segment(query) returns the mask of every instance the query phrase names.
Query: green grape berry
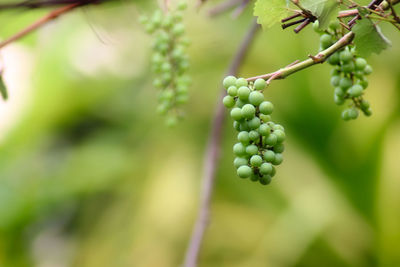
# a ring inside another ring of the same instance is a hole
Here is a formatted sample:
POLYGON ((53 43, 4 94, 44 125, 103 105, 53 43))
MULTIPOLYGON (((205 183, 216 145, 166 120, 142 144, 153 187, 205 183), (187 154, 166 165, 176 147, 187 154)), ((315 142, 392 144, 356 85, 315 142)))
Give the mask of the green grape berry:
POLYGON ((363 58, 357 58, 355 62, 355 66, 357 70, 363 71, 367 65, 367 61, 363 58))
POLYGON ((271 128, 268 124, 264 123, 265 124, 261 124, 258 130, 259 134, 261 134, 263 136, 269 136, 271 132, 271 128))
POLYGON ((271 163, 265 162, 266 163, 262 163, 259 169, 259 172, 264 175, 266 175, 272 173, 272 171, 273 167, 271 163))
POLYGON ((265 175, 259 179, 260 183, 263 185, 267 185, 271 183, 272 179, 273 178, 269 175, 265 175))
POLYGON ((259 108, 260 112, 265 115, 269 115, 272 114, 274 107, 272 103, 268 101, 264 101, 260 104, 259 108))
POLYGON ((322 49, 325 49, 329 47, 333 42, 332 36, 328 34, 324 34, 320 37, 320 41, 322 49))
POLYGON ((266 81, 263 79, 258 79, 254 82, 254 86, 255 90, 261 91, 265 89, 266 85, 266 81))
POLYGON ((247 80, 243 78, 240 78, 236 80, 236 87, 237 87, 239 88, 243 86, 246 87, 248 86, 248 84, 247 80))
POLYGON ((238 95, 239 99, 244 100, 242 101, 247 101, 250 94, 250 89, 246 86, 242 86, 240 87, 239 87, 238 91, 238 95))
POLYGON ((250 145, 245 148, 245 152, 249 155, 254 155, 258 153, 258 147, 256 145, 252 144, 253 145, 250 145))
POLYGON ((241 166, 247 165, 248 164, 248 160, 244 158, 236 157, 234 160, 234 165, 237 169, 238 168, 241 166))
POLYGON ((246 147, 241 143, 236 143, 233 147, 233 151, 235 155, 240 156, 244 155, 246 152, 246 147))
POLYGON ((251 141, 254 141, 259 139, 260 138, 260 134, 256 131, 253 130, 249 132, 249 137, 251 141))
POLYGON ((340 52, 340 61, 344 62, 342 63, 347 63, 351 61, 353 58, 353 56, 351 52, 347 50, 343 50, 345 51, 340 52))
POLYGON ((249 98, 249 102, 255 106, 257 106, 261 104, 264 100, 264 96, 261 92, 257 91, 254 91, 250 93, 249 98))
POLYGON ((273 162, 275 159, 275 153, 273 152, 274 151, 268 150, 264 152, 263 156, 265 160, 265 161, 269 162, 273 162))
POLYGON ((270 146, 275 146, 273 145, 277 144, 278 140, 277 136, 273 133, 272 133, 265 139, 265 143, 270 146))
POLYGON ((280 165, 283 161, 283 159, 282 154, 278 153, 277 154, 276 152, 275 157, 272 163, 272 164, 276 165, 280 165))
POLYGON ((243 117, 247 119, 252 119, 255 115, 256 110, 254 106, 251 104, 246 104, 242 107, 241 112, 243 117))
POLYGON ((252 174, 252 169, 248 166, 240 166, 237 170, 237 175, 241 178, 247 178, 251 176, 252 174))
POLYGON ((232 96, 233 97, 237 96, 237 94, 238 90, 236 86, 229 86, 229 88, 227 90, 228 95, 232 96))
POLYGON ((239 108, 236 107, 232 109, 230 113, 230 115, 234 120, 239 121, 243 119, 242 114, 242 110, 239 108))
POLYGON ((238 141, 239 141, 243 144, 248 144, 250 141, 249 132, 245 131, 241 131, 238 135, 237 137, 238 141))
POLYGON ((258 155, 253 155, 250 159, 250 164, 254 167, 260 167, 263 161, 262 157, 258 155))
POLYGON ((223 102, 224 106, 228 108, 232 108, 235 104, 235 101, 233 97, 229 95, 227 96, 226 96, 223 98, 223 102))
POLYGON ((227 76, 223 81, 223 85, 225 89, 227 89, 231 86, 235 86, 237 80, 236 77, 232 76, 227 76))
POLYGON ((363 91, 364 88, 361 85, 357 84, 355 85, 353 85, 348 91, 349 95, 352 97, 357 97, 362 95, 363 91))

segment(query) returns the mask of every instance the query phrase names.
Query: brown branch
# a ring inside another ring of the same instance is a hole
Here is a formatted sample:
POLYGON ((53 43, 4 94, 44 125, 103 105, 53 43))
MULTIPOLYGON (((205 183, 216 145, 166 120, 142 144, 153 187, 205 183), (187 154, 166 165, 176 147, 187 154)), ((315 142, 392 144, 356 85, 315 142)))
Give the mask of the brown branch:
POLYGON ((56 9, 27 27, 9 38, 1 42, 0 43, 0 49, 17 40, 18 40, 23 37, 39 28, 45 24, 70 11, 79 6, 81 6, 79 4, 75 3, 76 4, 72 4, 56 9))
MULTIPOLYGON (((219 98, 213 121, 204 161, 203 180, 201 195, 201 201, 197 219, 193 231, 186 254, 184 266, 187 267, 196 267, 200 249, 204 236, 207 227, 210 219, 210 206, 215 180, 215 175, 219 157, 222 130, 225 112, 225 108, 222 103, 222 99, 227 92, 223 89, 219 98)), ((239 48, 234 58, 227 71, 227 75, 236 75, 240 66, 246 55, 250 47, 259 28, 259 26, 254 19, 251 26, 239 47, 239 48)))

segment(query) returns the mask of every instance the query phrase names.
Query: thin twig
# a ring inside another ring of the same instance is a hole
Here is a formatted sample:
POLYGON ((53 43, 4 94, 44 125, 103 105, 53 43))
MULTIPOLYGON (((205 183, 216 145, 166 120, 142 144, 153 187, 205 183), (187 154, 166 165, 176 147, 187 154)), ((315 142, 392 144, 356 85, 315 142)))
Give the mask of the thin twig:
MULTIPOLYGON (((203 180, 201 195, 201 201, 197 219, 193 231, 186 254, 184 266, 187 267, 196 267, 200 249, 204 236, 207 227, 210 219, 210 206, 215 180, 215 175, 220 152, 220 143, 225 112, 225 108, 222 103, 222 99, 226 93, 223 89, 219 98, 213 121, 204 161, 203 180)), ((246 55, 250 47, 259 28, 259 26, 254 19, 251 25, 227 71, 227 75, 236 75, 240 66, 246 55)))
POLYGON ((81 6, 80 5, 76 3, 74 4, 68 5, 54 10, 27 27, 9 38, 0 43, 0 49, 3 48, 9 44, 23 37, 44 25, 45 24, 70 11, 79 6, 81 6))
POLYGON ((234 8, 234 7, 239 5, 242 1, 243 0, 227 0, 223 2, 210 9, 208 13, 210 17, 216 16, 229 10, 234 8))
POLYGON ((338 51, 347 45, 350 44, 354 37, 354 32, 349 32, 340 39, 334 44, 328 48, 320 52, 315 56, 313 56, 306 60, 293 64, 288 65, 288 66, 271 73, 249 78, 246 80, 250 81, 254 81, 259 78, 264 79, 270 82, 276 79, 283 79, 288 76, 294 73, 317 64, 322 63, 330 56, 334 53, 338 51))

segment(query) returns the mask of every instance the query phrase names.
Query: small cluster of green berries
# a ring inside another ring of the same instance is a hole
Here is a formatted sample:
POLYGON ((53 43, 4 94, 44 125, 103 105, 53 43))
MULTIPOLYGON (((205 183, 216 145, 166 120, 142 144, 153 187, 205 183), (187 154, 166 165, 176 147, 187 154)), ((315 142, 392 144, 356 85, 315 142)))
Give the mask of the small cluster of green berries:
POLYGON ((264 96, 262 92, 266 86, 266 82, 262 79, 258 79, 253 83, 248 83, 246 79, 229 76, 223 80, 223 85, 227 91, 227 96, 224 97, 223 103, 227 108, 231 109, 230 114, 234 121, 233 126, 238 132, 237 138, 239 142, 233 146, 233 151, 236 156, 234 160, 234 165, 237 169, 237 175, 242 178, 249 178, 253 181, 258 181, 264 185, 269 184, 276 171, 274 165, 280 165, 283 160, 282 153, 284 149, 285 132, 282 126, 271 121, 271 115, 274 107, 272 103, 264 100, 264 96))
POLYGON ((185 36, 185 28, 182 22, 183 16, 182 12, 188 7, 184 1, 178 4, 177 9, 164 12, 157 9, 151 17, 142 16, 139 21, 144 24, 148 33, 156 36, 153 45, 152 67, 153 71, 158 76, 154 80, 153 85, 160 90, 159 98, 158 114, 167 115, 167 124, 171 126, 177 123, 177 121, 183 117, 183 113, 180 107, 188 101, 188 89, 191 83, 190 79, 186 74, 189 67, 188 57, 186 53, 186 48, 190 42, 185 36))
MULTIPOLYGON (((333 54, 328 58, 327 62, 335 67, 332 71, 331 83, 334 88, 334 102, 338 105, 343 105, 347 100, 351 100, 347 108, 342 111, 342 119, 347 121, 349 120, 356 119, 359 115, 359 109, 365 116, 370 116, 372 113, 369 102, 363 98, 364 91, 368 86, 368 81, 365 76, 372 73, 372 68, 364 58, 358 57, 354 46, 347 46, 346 48, 333 54)), ((320 40, 321 49, 325 49, 332 45, 340 36, 338 32, 340 26, 337 21, 329 25, 329 29, 321 35, 320 40)))

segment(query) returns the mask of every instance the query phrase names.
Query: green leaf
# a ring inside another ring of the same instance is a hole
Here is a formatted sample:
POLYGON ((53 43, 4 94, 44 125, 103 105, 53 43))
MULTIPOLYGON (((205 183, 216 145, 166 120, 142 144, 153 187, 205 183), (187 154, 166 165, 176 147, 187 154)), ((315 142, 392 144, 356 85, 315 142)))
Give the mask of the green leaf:
POLYGON ((339 11, 338 6, 339 8, 339 2, 335 0, 302 0, 301 3, 302 7, 307 10, 311 12, 312 14, 318 18, 319 24, 321 29, 324 30, 328 27, 329 23, 332 19, 336 18, 339 11))
POLYGON ((6 87, 4 83, 2 75, 0 75, 0 93, 3 99, 6 100, 8 99, 8 92, 6 87))
POLYGON ((372 52, 378 54, 383 50, 387 48, 391 45, 390 41, 383 35, 379 27, 376 25, 369 19, 365 18, 359 21, 352 29, 355 35, 354 42, 356 46, 358 54, 363 57, 368 57, 372 52))
POLYGON ((279 21, 287 16, 289 12, 287 8, 286 0, 258 0, 255 4, 254 11, 254 16, 258 16, 257 22, 262 25, 263 28, 268 28, 272 26, 279 21))

